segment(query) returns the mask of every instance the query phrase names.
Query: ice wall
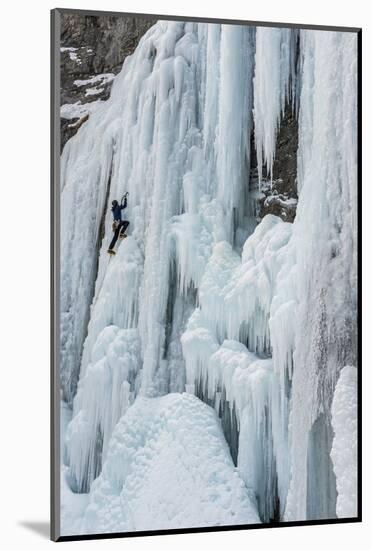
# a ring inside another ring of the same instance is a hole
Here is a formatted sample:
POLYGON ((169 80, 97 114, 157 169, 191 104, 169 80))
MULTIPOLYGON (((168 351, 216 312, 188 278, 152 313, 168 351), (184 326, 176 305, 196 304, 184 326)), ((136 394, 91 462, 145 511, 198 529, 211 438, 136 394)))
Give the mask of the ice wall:
POLYGON ((112 121, 118 116, 119 105, 111 104, 109 110, 99 110, 96 114, 95 125, 102 139, 98 141, 91 130, 91 123, 82 129, 78 136, 66 144, 61 160, 61 250, 60 301, 61 317, 60 321, 61 339, 61 387, 65 401, 71 401, 76 391, 79 373, 82 348, 89 319, 89 307, 92 300, 97 270, 97 259, 100 243, 100 228, 106 200, 106 194, 114 169, 113 157, 115 137, 112 121), (77 140, 79 145, 75 145, 77 140))
POLYGON ((331 453, 331 457, 334 467, 336 478, 336 486, 338 494, 336 506, 337 517, 355 517, 357 514, 357 480, 358 476, 357 467, 357 435, 358 429, 357 390, 357 369, 351 366, 345 366, 341 371, 335 390, 331 413, 332 415, 332 425, 334 432, 334 438, 331 453))
MULTIPOLYGON (((199 296, 199 306, 193 313, 181 338, 187 370, 187 390, 205 398, 222 415, 226 406, 231 417, 236 416, 237 435, 226 433, 227 440, 232 441, 237 437, 236 462, 241 475, 256 494, 260 516, 265 521, 279 519, 287 495, 289 479, 288 444, 288 401, 285 383, 276 364, 285 361, 285 357, 280 357, 280 349, 273 350, 273 361, 269 325, 272 300, 277 291, 276 281, 285 259, 293 226, 272 215, 267 215, 245 243, 241 258, 226 241, 215 245, 200 285, 199 296)), ((233 428, 233 422, 228 422, 228 432, 233 428)))
MULTIPOLYGON (((300 91, 298 172, 299 202, 296 221, 292 224, 283 223, 273 216, 266 216, 245 243, 241 257, 225 242, 215 244, 199 284, 199 306, 188 322, 182 341, 187 370, 187 388, 206 399, 223 417, 226 401, 231 416, 236 415, 235 435, 226 434, 228 440, 238 439, 237 465, 245 479, 254 487, 261 517, 266 521, 277 517, 284 520, 312 519, 336 517, 337 503, 337 487, 342 486, 330 455, 334 433, 331 421, 331 409, 336 381, 344 364, 353 364, 356 360, 357 287, 356 274, 356 157, 356 35, 309 31, 300 33, 300 91), (262 360, 265 366, 259 378, 249 364, 262 360)), ((282 65, 282 45, 290 43, 284 30, 257 29, 254 92, 255 142, 267 155, 258 161, 270 164, 274 158, 275 134, 290 79, 289 56, 282 65), (268 68, 274 66, 272 89, 268 85, 268 68)))
POLYGON ((195 305, 200 278, 215 243, 221 240, 237 241, 247 230, 249 213, 247 180, 250 169, 250 133, 252 125, 252 82, 254 31, 247 27, 158 22, 142 39, 134 55, 126 60, 122 71, 115 80, 110 98, 71 141, 63 154, 65 184, 62 199, 66 231, 62 256, 65 260, 64 294, 70 298, 62 307, 66 327, 71 316, 82 326, 82 317, 91 314, 82 350, 83 331, 72 341, 70 336, 62 343, 65 359, 61 370, 65 378, 77 364, 81 374, 75 401, 68 458, 71 473, 79 490, 87 490, 100 469, 109 430, 106 425, 106 416, 111 414, 108 397, 106 405, 88 402, 89 380, 95 370, 104 378, 101 364, 95 358, 94 348, 108 326, 118 330, 136 329, 139 341, 137 370, 131 391, 149 396, 185 390, 185 367, 179 338, 195 305), (120 198, 125 190, 129 191, 128 219, 130 237, 121 244, 117 255, 110 261, 106 252, 111 236, 111 214, 104 205, 110 205, 113 198, 120 198), (79 228, 72 230, 73 202, 76 194, 85 192, 87 204, 78 220, 79 228), (94 294, 90 301, 86 288, 81 296, 79 285, 92 273, 94 261, 98 263, 94 294), (100 251, 93 253, 91 242, 92 228, 102 218, 100 251), (111 164, 109 179, 98 180, 95 174, 103 172, 108 160, 111 164), (108 148, 95 154, 94 144, 99 135, 108 148), (85 263, 84 252, 87 247, 93 260, 85 263), (98 407, 104 407, 104 414, 96 413, 98 407), (225 184, 227 175, 232 185, 225 184))
MULTIPOLYGON (((344 470, 336 462, 338 439, 331 411, 335 386, 343 365, 356 365, 356 39, 353 34, 307 31, 294 30, 160 21, 148 31, 115 80, 110 100, 96 111, 64 149, 62 180, 62 384, 66 399, 73 400, 73 417, 67 430, 65 459, 71 487, 78 491, 93 491, 99 501, 106 481, 113 488, 119 476, 121 492, 125 477, 120 465, 128 463, 128 448, 109 449, 118 423, 124 440, 128 429, 126 419, 137 402, 155 414, 161 411, 149 403, 166 394, 186 391, 209 403, 218 414, 240 477, 254 498, 262 521, 311 519, 343 513, 344 470), (298 207, 293 225, 269 214, 256 226, 249 190, 251 134, 254 130, 260 176, 265 166, 271 175, 278 127, 288 98, 299 104, 298 207), (106 206, 129 190, 129 237, 120 244, 116 255, 111 261, 106 253, 111 236, 111 214, 106 206)), ((129 520, 120 513, 101 528, 144 526, 140 514, 129 520)), ((141 507, 153 497, 141 491, 141 507)))
MULTIPOLYGON (((357 72, 356 35, 350 33, 302 32, 301 49, 303 72, 299 123, 298 186, 300 190, 297 216, 294 224, 292 242, 295 264, 291 269, 297 301, 295 339, 293 358, 291 431, 291 481, 285 518, 307 519, 309 515, 307 508, 323 510, 324 516, 335 515, 334 478, 329 489, 333 496, 326 506, 316 498, 321 493, 315 489, 309 494, 310 480, 314 480, 315 472, 307 468, 308 462, 315 467, 317 462, 311 454, 318 453, 318 445, 323 445, 323 436, 319 442, 311 431, 319 419, 323 424, 322 432, 329 434, 331 430, 331 406, 335 385, 341 368, 347 364, 356 364, 357 343, 357 246, 356 242, 357 222, 357 99, 356 76, 357 72), (313 435, 313 444, 307 449, 313 435)), ((318 484, 328 483, 334 472, 329 455, 331 444, 330 435, 327 448, 320 450, 326 458, 318 478, 318 484)))

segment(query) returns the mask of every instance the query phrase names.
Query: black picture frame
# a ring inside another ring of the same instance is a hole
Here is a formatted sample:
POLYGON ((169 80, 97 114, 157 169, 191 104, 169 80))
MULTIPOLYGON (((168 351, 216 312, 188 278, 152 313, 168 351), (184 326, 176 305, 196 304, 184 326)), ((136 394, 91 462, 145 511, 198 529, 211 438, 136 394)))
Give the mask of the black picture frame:
POLYGON ((260 21, 209 18, 199 17, 89 10, 56 8, 51 11, 51 145, 51 218, 50 225, 51 257, 50 298, 51 302, 50 331, 51 346, 50 369, 51 380, 50 395, 51 406, 50 410, 51 420, 50 442, 51 502, 51 540, 58 542, 67 541, 152 536, 157 535, 195 533, 290 527, 301 526, 353 523, 362 521, 362 207, 362 63, 362 28, 260 21), (358 393, 358 475, 357 481, 358 489, 358 513, 356 517, 334 519, 276 522, 257 524, 170 529, 162 530, 60 536, 60 456, 59 363, 60 346, 59 319, 60 261, 59 257, 60 247, 60 108, 60 19, 62 14, 78 14, 86 16, 124 16, 151 19, 239 25, 321 30, 355 33, 357 37, 357 95, 358 99, 357 116, 357 147, 358 193, 357 197, 358 231, 358 251, 357 258, 358 280, 358 353, 359 360, 357 389, 358 393))

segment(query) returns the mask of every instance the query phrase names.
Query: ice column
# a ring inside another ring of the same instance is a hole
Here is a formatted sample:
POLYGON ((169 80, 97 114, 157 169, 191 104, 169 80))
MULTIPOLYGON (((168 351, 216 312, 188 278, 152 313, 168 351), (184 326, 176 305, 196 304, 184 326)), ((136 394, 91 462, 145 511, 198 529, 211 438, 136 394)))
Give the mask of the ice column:
POLYGON ((330 455, 332 435, 330 406, 339 372, 344 364, 356 364, 357 287, 356 277, 357 161, 357 94, 356 81, 357 75, 356 34, 305 30, 302 34, 301 48, 303 59, 299 127, 299 183, 300 191, 297 215, 294 225, 293 239, 296 261, 294 266, 297 308, 293 361, 291 427, 291 480, 285 519, 310 519, 314 509, 317 516, 335 517, 336 494, 334 473, 330 455), (313 481, 318 480, 318 486, 313 485, 313 481))
POLYGON ((294 99, 296 83, 295 61, 296 55, 297 31, 281 28, 256 27, 256 43, 254 89, 254 108, 255 144, 257 153, 259 181, 262 177, 263 165, 267 165, 267 174, 273 177, 273 166, 276 144, 276 138, 280 123, 280 119, 284 112, 287 100, 294 99))

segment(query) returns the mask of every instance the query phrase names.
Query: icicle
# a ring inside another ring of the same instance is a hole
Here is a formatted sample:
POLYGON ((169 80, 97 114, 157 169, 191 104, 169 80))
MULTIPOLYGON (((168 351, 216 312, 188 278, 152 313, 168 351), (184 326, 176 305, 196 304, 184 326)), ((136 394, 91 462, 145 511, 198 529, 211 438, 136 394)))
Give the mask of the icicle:
POLYGON ((256 34, 256 43, 254 89, 254 113, 255 135, 258 166, 259 182, 261 182, 263 173, 263 165, 266 165, 268 176, 273 177, 273 163, 275 155, 276 139, 281 117, 284 113, 286 102, 292 98, 293 92, 296 88, 295 63, 297 32, 289 29, 257 27, 256 34))
POLYGON ((67 461, 72 485, 75 492, 89 492, 91 483, 100 472, 102 462, 105 458, 113 428, 132 402, 136 392, 134 382, 138 369, 140 346, 136 329, 122 330, 113 325, 104 328, 97 338, 91 353, 91 361, 87 367, 85 375, 80 382, 77 394, 74 401, 74 416, 68 427, 66 438, 67 461))
MULTIPOLYGON (((231 214, 235 208, 239 215, 240 223, 244 214, 243 206, 245 201, 244 190, 246 186, 240 184, 248 181, 250 170, 250 142, 252 98, 252 91, 251 86, 253 59, 252 54, 252 29, 243 26, 223 25, 221 30, 220 59, 220 83, 217 158, 218 188, 218 198, 225 208, 227 219, 232 230, 233 230, 231 214)), ((229 240, 233 240, 233 234, 229 233, 229 240)))

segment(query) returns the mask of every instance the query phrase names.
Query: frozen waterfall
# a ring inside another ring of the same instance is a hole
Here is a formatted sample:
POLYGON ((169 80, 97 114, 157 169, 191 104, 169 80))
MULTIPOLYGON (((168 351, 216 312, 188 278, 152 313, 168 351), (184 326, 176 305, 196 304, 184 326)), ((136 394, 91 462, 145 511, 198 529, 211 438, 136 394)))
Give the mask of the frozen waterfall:
POLYGON ((356 493, 347 489, 346 475, 355 480, 354 444, 346 471, 339 456, 339 444, 351 434, 340 434, 342 384, 348 383, 342 368, 356 365, 356 234, 357 220, 356 35, 348 33, 161 21, 149 29, 114 81, 110 100, 101 104, 65 147, 62 155, 61 242, 61 381, 63 398, 73 409, 63 448, 65 494, 91 492, 76 532, 90 532, 95 527, 112 531, 329 518, 355 512, 356 493), (258 172, 272 177, 280 120, 288 105, 294 106, 299 120, 298 185, 299 198, 296 218, 292 225, 271 214, 256 222, 250 189, 252 137, 256 147, 258 172), (128 190, 129 237, 121 243, 113 260, 106 253, 111 236, 111 200, 120 198, 128 190), (167 471, 182 492, 164 491, 161 480, 167 471), (196 456, 176 467, 184 449, 196 456), (344 505, 344 498, 353 499, 353 504, 344 505))

